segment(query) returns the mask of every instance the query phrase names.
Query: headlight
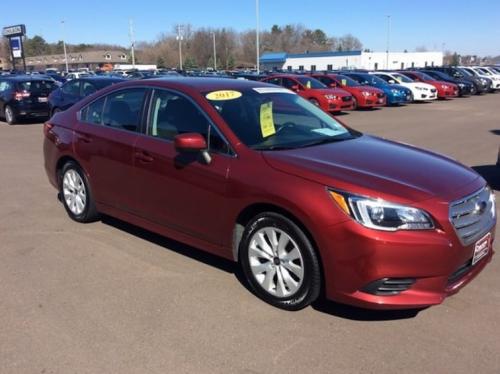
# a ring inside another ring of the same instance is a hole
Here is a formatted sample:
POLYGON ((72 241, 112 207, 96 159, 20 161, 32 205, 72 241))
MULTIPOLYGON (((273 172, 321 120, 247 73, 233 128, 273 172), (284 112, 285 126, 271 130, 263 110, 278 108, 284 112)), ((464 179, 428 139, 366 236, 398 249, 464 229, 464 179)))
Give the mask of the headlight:
POLYGON ((442 86, 441 84, 441 88, 443 89, 447 89, 448 87, 448 86, 443 84, 442 86))
POLYGON ((344 212, 349 215, 358 222, 366 227, 374 229, 387 231, 408 230, 426 230, 435 228, 433 222, 429 215, 424 211, 420 209, 396 204, 379 199, 373 199, 365 197, 353 195, 346 193, 329 190, 330 195, 344 212))
POLYGON ((400 93, 399 90, 395 89, 391 89, 391 92, 394 94, 399 94, 400 93))
POLYGON ((491 212, 493 219, 495 218, 496 214, 496 200, 494 192, 490 189, 490 199, 489 199, 491 202, 492 203, 491 212))
POLYGON ((482 84, 486 84, 489 82, 485 79, 483 78, 479 79, 481 80, 482 84))
POLYGON ((324 95, 325 98, 329 100, 337 100, 338 98, 338 96, 330 94, 326 94, 328 95, 324 95))
POLYGON ((464 88, 465 86, 465 84, 463 83, 458 83, 458 85, 460 88, 464 88))
POLYGON ((371 95, 371 93, 366 91, 362 91, 362 93, 361 91, 362 95, 366 97, 371 95))

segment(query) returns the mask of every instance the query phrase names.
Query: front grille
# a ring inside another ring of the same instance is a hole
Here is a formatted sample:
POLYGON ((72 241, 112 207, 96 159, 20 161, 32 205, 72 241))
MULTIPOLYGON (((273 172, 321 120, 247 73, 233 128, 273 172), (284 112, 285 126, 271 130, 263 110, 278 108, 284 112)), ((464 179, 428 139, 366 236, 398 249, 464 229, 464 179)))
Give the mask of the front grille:
POLYGON ((450 204, 449 213, 450 219, 461 242, 465 246, 469 245, 480 238, 493 226, 495 218, 494 213, 495 210, 493 206, 494 202, 489 188, 485 187, 479 191, 460 200, 454 202, 450 204))
POLYGON ((377 93, 377 97, 380 98, 382 98, 386 95, 383 93, 377 93))
POLYGON ((414 284, 416 280, 412 278, 383 278, 370 283, 363 287, 362 291, 371 294, 381 296, 393 296, 407 290, 414 284))
POLYGON ((351 100, 353 98, 350 96, 343 96, 342 99, 342 101, 346 102, 351 100))

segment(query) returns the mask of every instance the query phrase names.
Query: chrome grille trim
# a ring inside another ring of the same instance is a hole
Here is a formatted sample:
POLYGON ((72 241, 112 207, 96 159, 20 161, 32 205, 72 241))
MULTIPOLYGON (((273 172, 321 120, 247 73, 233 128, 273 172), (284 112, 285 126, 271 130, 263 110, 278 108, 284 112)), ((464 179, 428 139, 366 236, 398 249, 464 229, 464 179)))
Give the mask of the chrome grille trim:
POLYGON ((492 213, 494 201, 491 196, 492 192, 488 187, 483 187, 482 189, 470 195, 451 203, 449 207, 449 218, 462 245, 467 246, 479 239, 491 229, 495 222, 495 215, 492 213))

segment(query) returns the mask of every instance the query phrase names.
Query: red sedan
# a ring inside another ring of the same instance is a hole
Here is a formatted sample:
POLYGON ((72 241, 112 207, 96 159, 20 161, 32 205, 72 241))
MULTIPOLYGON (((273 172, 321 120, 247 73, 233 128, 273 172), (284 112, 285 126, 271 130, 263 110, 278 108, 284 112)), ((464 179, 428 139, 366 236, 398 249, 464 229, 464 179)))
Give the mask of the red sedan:
POLYGON ((366 108, 381 107, 386 105, 386 97, 383 91, 375 87, 362 85, 356 81, 344 75, 327 73, 328 74, 312 74, 311 76, 325 84, 327 87, 334 88, 340 87, 344 90, 350 93, 353 97, 354 105, 354 109, 361 108, 366 108))
POLYGON ((78 222, 88 222, 98 219, 100 214, 109 215, 236 262, 241 267, 244 280, 256 295, 272 305, 289 310, 297 310, 313 302, 323 293, 330 299, 371 308, 414 308, 438 304, 465 285, 484 269, 493 256, 496 215, 494 194, 481 176, 471 169, 441 155, 359 132, 350 128, 289 90, 262 82, 204 78, 176 78, 124 82, 103 89, 77 103, 66 111, 55 114, 44 126, 44 162, 49 181, 57 189, 61 202, 70 218, 78 222))
POLYGON ((274 84, 287 88, 297 93, 302 97, 321 108, 327 112, 338 112, 355 109, 352 95, 345 90, 338 88, 330 88, 325 85, 316 79, 308 76, 289 74, 276 74, 262 79, 263 82, 274 84))
POLYGON ((426 83, 433 85, 437 90, 437 94, 439 99, 445 99, 459 96, 459 89, 457 85, 453 83, 443 81, 439 81, 425 73, 417 71, 400 71, 400 73, 414 80, 414 81, 426 83))

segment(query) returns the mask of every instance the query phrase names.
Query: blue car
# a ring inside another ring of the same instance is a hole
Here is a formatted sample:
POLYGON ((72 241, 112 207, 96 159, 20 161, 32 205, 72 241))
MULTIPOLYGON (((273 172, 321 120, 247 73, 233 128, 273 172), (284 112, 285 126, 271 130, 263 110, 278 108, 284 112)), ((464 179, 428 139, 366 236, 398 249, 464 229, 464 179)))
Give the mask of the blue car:
POLYGON ((412 101, 412 95, 411 90, 407 88, 400 85, 394 84, 389 84, 385 81, 377 76, 366 73, 354 72, 343 72, 342 74, 346 75, 360 83, 362 85, 367 85, 375 87, 383 90, 386 95, 387 99, 387 105, 395 105, 407 103, 412 101))

